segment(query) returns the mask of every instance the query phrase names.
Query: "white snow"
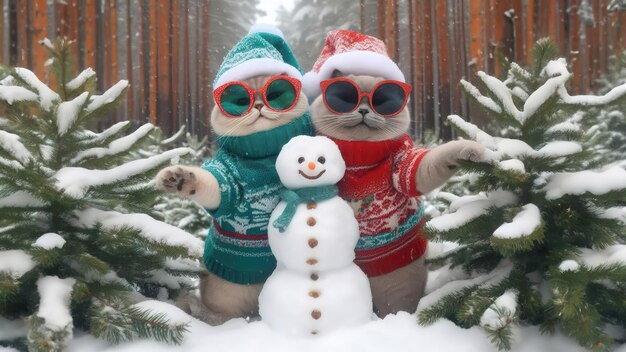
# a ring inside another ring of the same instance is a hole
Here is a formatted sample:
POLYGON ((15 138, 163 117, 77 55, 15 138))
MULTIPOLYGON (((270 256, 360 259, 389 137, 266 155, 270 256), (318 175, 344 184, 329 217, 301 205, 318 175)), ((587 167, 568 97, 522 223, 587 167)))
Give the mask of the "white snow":
POLYGON ((569 121, 567 121, 557 124, 556 124, 549 128, 546 132, 546 133, 550 134, 564 132, 576 132, 580 131, 580 126, 569 121))
POLYGON ((74 90, 78 88, 86 82, 87 80, 96 75, 96 72, 91 68, 89 67, 84 70, 76 77, 66 84, 66 87, 71 90, 74 90))
POLYGON ((99 142, 104 140, 118 133, 125 128, 130 124, 130 121, 122 121, 113 125, 100 133, 94 133, 88 141, 91 142, 99 142))
POLYGON ((496 144, 493 138, 475 125, 471 123, 466 121, 458 115, 451 115, 447 117, 448 121, 463 131, 468 135, 470 139, 474 140, 482 144, 487 148, 492 149, 496 149, 496 144))
POLYGON ((49 38, 45 38, 39 41, 39 44, 44 46, 49 49, 54 49, 54 46, 49 38))
POLYGON ((496 163, 497 167, 503 170, 512 171, 524 174, 526 172, 524 163, 521 161, 517 159, 509 159, 507 160, 499 161, 496 163))
POLYGON ((482 314, 480 321, 480 325, 488 329, 496 330, 505 326, 513 320, 515 316, 517 308, 517 291, 513 290, 507 290, 504 294, 497 298, 493 304, 482 314))
POLYGON ((49 250, 56 248, 62 248, 66 242, 64 238, 59 235, 55 233, 46 233, 38 238, 31 246, 49 250))
POLYGON ((140 127, 132 133, 126 136, 117 139, 109 143, 107 148, 100 147, 88 149, 80 152, 73 158, 71 159, 71 163, 75 164, 85 159, 94 157, 99 158, 110 155, 114 155, 128 150, 138 141, 149 133, 154 127, 152 124, 148 123, 140 127))
POLYGON ((578 153, 582 151, 582 147, 579 143, 575 142, 567 141, 556 141, 548 143, 535 153, 536 156, 551 157, 559 157, 566 156, 578 153))
POLYGON ((537 206, 531 203, 530 203, 523 206, 521 211, 515 216, 512 222, 503 224, 494 231, 493 236, 502 239, 513 239, 528 236, 538 229, 541 225, 541 215, 537 206))
POLYGON ((72 290, 76 280, 72 278, 61 279, 56 276, 46 276, 40 278, 37 282, 38 291, 40 296, 39 309, 36 316, 43 318, 47 327, 53 330, 62 330, 67 329, 71 334, 71 329, 72 319, 69 306, 72 290))
POLYGON ((472 95, 482 106, 498 114, 502 112, 502 110, 498 104, 490 98, 481 94, 479 90, 474 86, 470 83, 465 80, 461 79, 460 83, 468 94, 472 95))
POLYGON ((186 131, 186 126, 184 125, 182 125, 176 133, 175 133, 170 137, 165 139, 160 142, 160 145, 164 145, 162 146, 168 145, 174 142, 180 138, 186 131))
POLYGON ((23 191, 18 191, 6 197, 0 199, 0 208, 7 207, 40 207, 45 205, 42 201, 36 198, 31 194, 27 192, 23 191))
POLYGON ((626 170, 618 166, 614 166, 602 171, 597 171, 587 170, 579 172, 563 173, 556 173, 549 177, 547 184, 543 187, 546 194, 546 198, 550 200, 560 198, 567 194, 574 195, 580 195, 589 192, 595 195, 602 195, 617 190, 626 188, 626 170))
POLYGON ((35 263, 30 255, 24 251, 20 250, 7 250, 5 251, 0 251, 0 271, 8 274, 15 278, 19 278, 27 272, 31 270, 35 267, 35 263))
POLYGON ((76 167, 66 167, 59 170, 54 176, 57 180, 56 186, 59 190, 63 189, 65 194, 71 197, 80 198, 88 191, 90 187, 112 184, 129 178, 136 175, 146 172, 171 159, 171 158, 189 153, 192 150, 188 148, 178 148, 144 159, 135 160, 108 170, 94 170, 76 167))
POLYGON ((605 209, 603 213, 602 212, 601 217, 618 220, 624 224, 626 225, 626 207, 613 207, 611 208, 605 209))
POLYGON ((454 211, 452 205, 450 207, 453 212, 445 214, 430 220, 425 225, 439 232, 447 231, 458 228, 487 213, 488 209, 492 207, 501 207, 515 203, 517 198, 513 193, 505 191, 493 191, 495 192, 483 193, 477 196, 471 196, 461 197, 461 199, 469 197, 470 201, 460 206, 454 211))
POLYGON ((72 126, 76 121, 78 117, 82 107, 83 107, 89 95, 89 92, 85 92, 70 101, 63 102, 58 106, 56 114, 56 119, 58 131, 58 135, 61 136, 65 134, 72 126))
POLYGON ((0 130, 0 147, 2 148, 12 155, 14 158, 22 163, 26 163, 33 159, 32 155, 25 146, 20 140, 19 136, 5 131, 0 130))
POLYGON ((43 109, 47 111, 51 110, 53 102, 61 100, 60 96, 37 78, 35 74, 31 71, 25 68, 17 67, 15 71, 17 75, 33 88, 37 90, 39 95, 40 104, 43 109))
POLYGON ((580 248, 580 255, 578 261, 579 263, 583 264, 589 268, 593 268, 602 265, 617 264, 626 265, 626 245, 622 244, 615 244, 602 249, 596 249, 580 248))
POLYGON ((98 223, 102 225, 104 229, 111 229, 123 227, 131 227, 140 230, 143 237, 156 242, 163 242, 175 246, 181 246, 187 248, 190 255, 198 257, 202 255, 204 249, 204 245, 203 241, 184 231, 173 226, 154 219, 146 214, 124 214, 113 211, 106 211, 94 208, 91 208, 76 212, 78 224, 87 227, 91 227, 98 223))
POLYGON ((91 96, 90 102, 87 108, 87 111, 92 112, 97 109, 106 104, 112 103, 114 101, 122 94, 129 84, 128 80, 120 80, 101 95, 95 95, 91 96))
MULTIPOLYGON (((344 352, 349 351, 372 352, 390 351, 401 352, 498 352, 482 328, 474 327, 467 329, 460 328, 444 318, 429 326, 424 327, 417 324, 415 315, 402 312, 396 315, 389 315, 385 319, 372 321, 366 324, 311 338, 299 338, 289 337, 272 330, 262 321, 248 322, 244 319, 235 319, 217 327, 212 327, 188 316, 176 308, 163 302, 145 301, 137 306, 166 314, 172 323, 189 323, 189 333, 179 347, 153 341, 139 341, 110 346, 104 342, 86 334, 77 337, 65 351, 70 352, 206 352, 207 350, 225 352, 258 351, 287 352, 344 352)), ((562 335, 553 336, 540 334, 538 327, 520 327, 516 332, 516 343, 510 352, 562 351, 581 352, 586 351, 574 341, 562 335)))
POLYGON ((559 266, 559 270, 563 272, 566 271, 577 271, 580 267, 579 263, 574 260, 564 260, 559 266))
POLYGON ((0 86, 0 100, 6 101, 10 105, 17 101, 32 101, 34 102, 38 100, 38 95, 31 91, 25 88, 18 86, 0 86))

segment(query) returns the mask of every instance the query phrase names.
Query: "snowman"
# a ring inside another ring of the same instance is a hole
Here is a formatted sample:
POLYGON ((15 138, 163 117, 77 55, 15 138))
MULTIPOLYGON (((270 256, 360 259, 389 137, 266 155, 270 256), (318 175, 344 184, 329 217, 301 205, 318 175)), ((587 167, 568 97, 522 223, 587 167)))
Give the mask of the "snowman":
POLYGON ((269 243, 277 262, 277 268, 265 283, 259 298, 259 312, 263 320, 275 330, 298 336, 309 336, 333 331, 339 328, 361 324, 372 319, 372 299, 368 278, 353 261, 355 257, 354 250, 359 237, 358 223, 349 204, 339 197, 336 184, 342 179, 345 171, 345 163, 336 144, 326 137, 297 136, 290 140, 282 149, 276 161, 276 167, 281 181, 287 189, 281 196, 282 200, 271 215, 268 228, 269 243))

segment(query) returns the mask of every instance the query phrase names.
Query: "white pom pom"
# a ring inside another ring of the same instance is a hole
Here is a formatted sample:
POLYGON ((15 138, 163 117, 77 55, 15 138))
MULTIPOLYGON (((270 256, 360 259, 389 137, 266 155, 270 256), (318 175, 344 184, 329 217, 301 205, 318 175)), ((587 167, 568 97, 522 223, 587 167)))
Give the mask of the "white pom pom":
POLYGON ((279 36, 280 37, 284 39, 284 35, 282 31, 280 29, 273 25, 269 24, 257 23, 251 27, 248 33, 248 34, 259 33, 268 33, 279 36))
POLYGON ((310 71, 303 76, 302 81, 302 89, 308 99, 311 104, 315 98, 321 94, 320 82, 320 78, 318 73, 310 71))

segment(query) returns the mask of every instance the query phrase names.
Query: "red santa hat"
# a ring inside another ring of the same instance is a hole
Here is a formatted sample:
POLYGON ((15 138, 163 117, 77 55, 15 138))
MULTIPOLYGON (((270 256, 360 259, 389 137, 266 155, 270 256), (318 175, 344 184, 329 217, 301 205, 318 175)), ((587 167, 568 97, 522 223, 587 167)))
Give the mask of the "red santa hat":
POLYGON ((330 78, 336 69, 344 74, 369 75, 405 82, 405 77, 397 65, 389 58, 385 43, 379 39, 357 32, 346 30, 335 30, 328 33, 324 47, 312 70, 303 76, 303 90, 311 101, 321 93, 320 82, 330 78))

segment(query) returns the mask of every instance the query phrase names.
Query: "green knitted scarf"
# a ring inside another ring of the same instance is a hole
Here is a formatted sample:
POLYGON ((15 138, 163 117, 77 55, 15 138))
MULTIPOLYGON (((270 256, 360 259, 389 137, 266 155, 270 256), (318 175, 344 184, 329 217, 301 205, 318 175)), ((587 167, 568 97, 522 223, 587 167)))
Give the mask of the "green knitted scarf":
POLYGON ((327 185, 325 186, 309 187, 296 190, 284 190, 281 194, 281 199, 287 203, 285 208, 278 218, 273 222, 273 226, 278 229, 282 233, 288 227, 295 214, 298 205, 307 202, 320 202, 331 198, 338 195, 338 187, 335 185, 327 185))

